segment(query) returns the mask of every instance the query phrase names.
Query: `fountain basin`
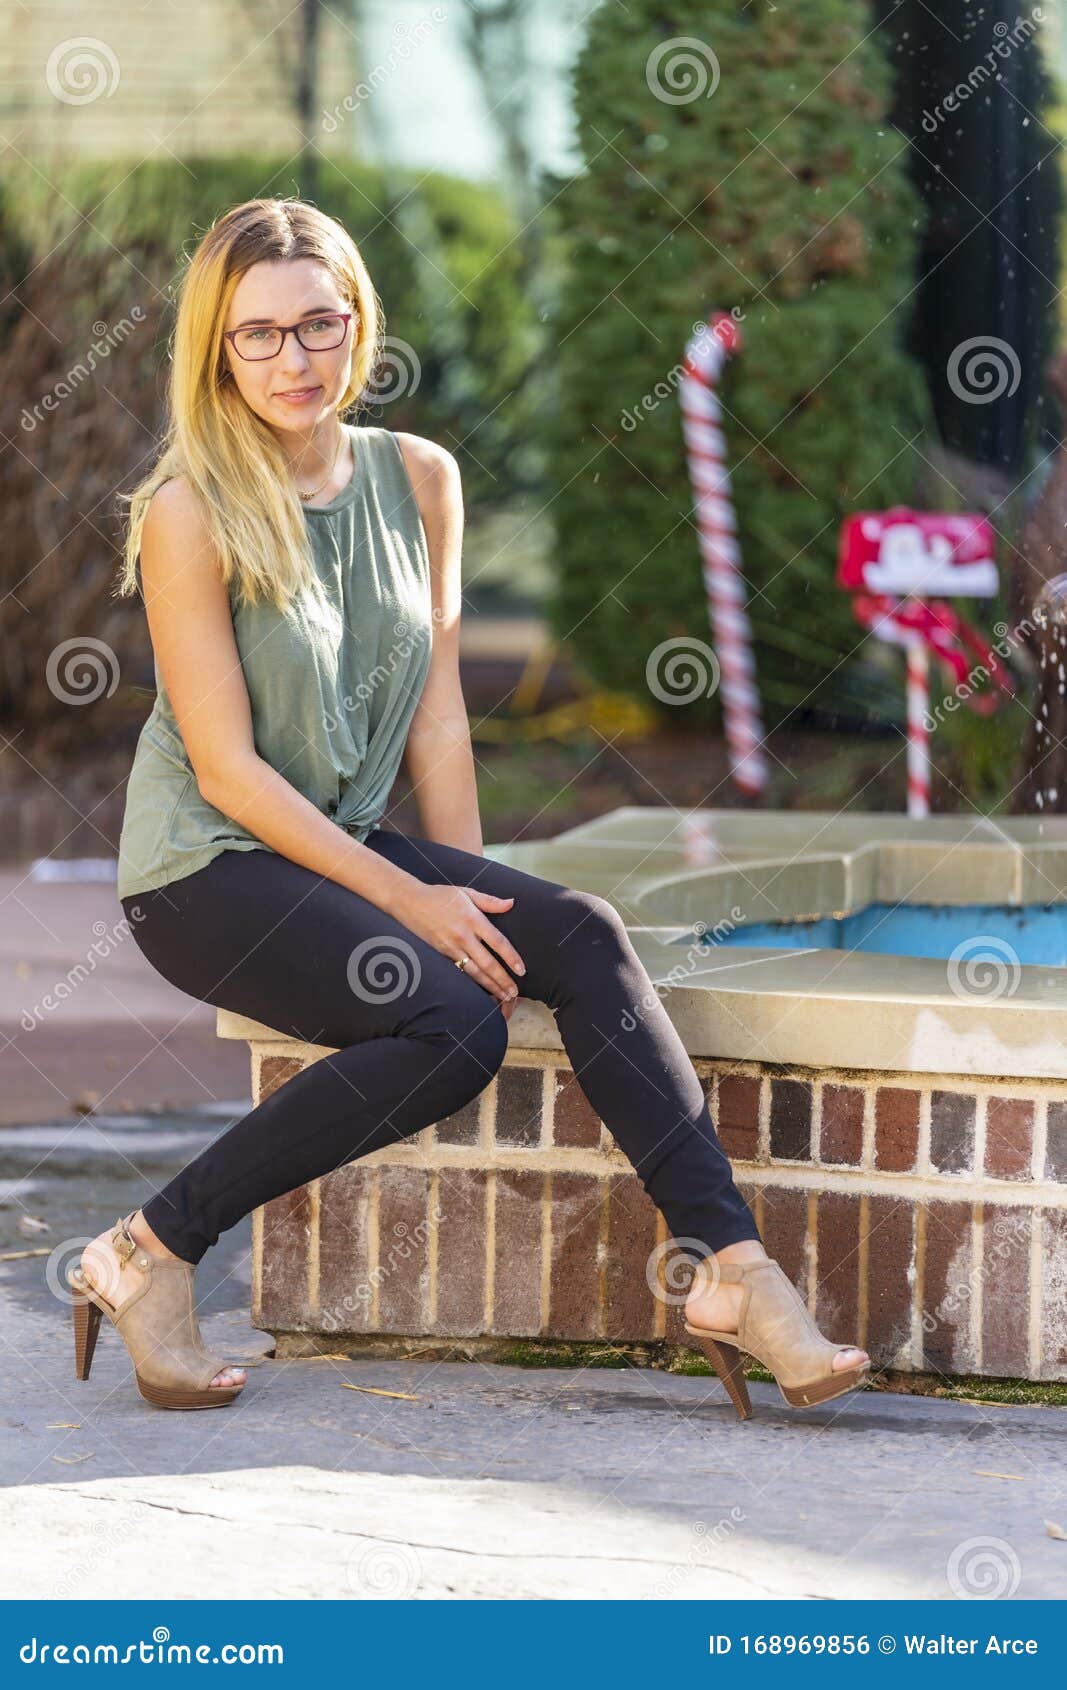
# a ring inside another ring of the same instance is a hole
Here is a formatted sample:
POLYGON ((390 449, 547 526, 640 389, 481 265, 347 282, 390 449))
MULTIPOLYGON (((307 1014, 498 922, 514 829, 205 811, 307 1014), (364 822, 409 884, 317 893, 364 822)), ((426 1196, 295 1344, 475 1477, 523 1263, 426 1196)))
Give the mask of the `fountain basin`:
POLYGON ((937 906, 873 902, 848 915, 762 923, 704 936, 706 943, 746 947, 827 949, 935 958, 975 967, 984 959, 993 969, 1026 963, 1067 968, 1067 903, 1017 907, 992 905, 937 906))
MULTIPOLYGON (((1067 819, 851 814, 626 808, 539 844, 488 847, 487 856, 604 897, 618 908, 650 981, 645 1001, 633 1005, 630 1025, 661 999, 702 1082, 719 1133, 765 1240, 830 1336, 865 1344, 881 1367, 924 1373, 1067 1380, 1067 967, 1019 954, 1033 909, 1067 909, 1067 819), (840 946, 871 905, 904 911, 908 921, 931 909, 961 955, 890 954, 840 946), (767 944, 768 923, 832 923, 837 945, 767 944), (993 938, 1013 951, 995 968, 966 941, 993 938), (1006 931, 989 934, 987 912, 998 911, 1006 931)), ((269 1205, 254 1220, 253 1317, 287 1351, 441 1345, 443 1353, 491 1354, 517 1337, 685 1343, 679 1305, 645 1279, 654 1252, 670 1249, 663 1221, 577 1083, 548 1006, 520 999, 503 1069, 468 1110, 269 1205), (400 1235, 408 1248, 403 1263, 392 1260, 400 1235)), ((327 1052, 220 1010, 219 1034, 249 1040, 257 1098, 327 1052)))

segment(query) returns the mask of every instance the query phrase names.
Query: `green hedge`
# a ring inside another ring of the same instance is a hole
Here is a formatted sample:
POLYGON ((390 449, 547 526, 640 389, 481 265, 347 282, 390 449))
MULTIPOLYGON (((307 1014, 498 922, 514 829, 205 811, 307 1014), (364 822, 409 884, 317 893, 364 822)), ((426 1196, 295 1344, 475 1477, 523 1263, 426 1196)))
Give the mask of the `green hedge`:
MULTIPOLYGON (((602 683, 645 695, 645 661, 662 640, 710 635, 677 393, 677 370, 693 325, 715 310, 735 310, 745 350, 725 371, 721 396, 766 725, 797 708, 865 700, 866 658, 841 660, 862 638, 846 595, 833 585, 838 527, 850 509, 884 506, 913 496, 916 464, 908 442, 930 422, 922 371, 902 350, 922 208, 907 176, 905 139, 884 121, 891 83, 861 0, 814 0, 792 7, 724 0, 632 1, 594 13, 574 77, 585 172, 566 185, 556 208, 569 266, 552 329, 558 348, 558 399, 544 431, 558 542, 552 621, 602 683), (668 80, 679 38, 690 38, 691 75, 703 76, 705 92, 680 100, 698 83, 668 80), (666 380, 668 396, 650 409, 644 401, 666 380)), ((718 696, 668 712, 710 721, 719 716, 718 696)))

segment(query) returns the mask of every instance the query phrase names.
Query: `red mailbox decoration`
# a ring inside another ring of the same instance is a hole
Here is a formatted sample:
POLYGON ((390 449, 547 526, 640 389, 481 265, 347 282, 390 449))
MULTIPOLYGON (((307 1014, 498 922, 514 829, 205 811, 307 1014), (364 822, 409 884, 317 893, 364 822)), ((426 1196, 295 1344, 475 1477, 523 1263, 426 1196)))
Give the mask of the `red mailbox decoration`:
POLYGON ((988 714, 997 708, 1000 695, 1014 692, 1013 678, 975 629, 938 595, 992 597, 999 589, 992 528, 986 519, 974 513, 928 513, 901 506, 882 512, 856 512, 843 522, 839 539, 837 584, 853 593, 853 609, 858 621, 883 639, 904 646, 907 654, 908 814, 926 815, 929 803, 929 659, 936 656, 961 702, 978 713, 988 714), (990 676, 995 690, 978 690, 979 675, 990 676))
POLYGON ((903 596, 995 596, 998 586, 992 528, 985 518, 971 514, 920 513, 906 507, 896 507, 884 513, 856 513, 842 524, 837 583, 851 590, 903 596))

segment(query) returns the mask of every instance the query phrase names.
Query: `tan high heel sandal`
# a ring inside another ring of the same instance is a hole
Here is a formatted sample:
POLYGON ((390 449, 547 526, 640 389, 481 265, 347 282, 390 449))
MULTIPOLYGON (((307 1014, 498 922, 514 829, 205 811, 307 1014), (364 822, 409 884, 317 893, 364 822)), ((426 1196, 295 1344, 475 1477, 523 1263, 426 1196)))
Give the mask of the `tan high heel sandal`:
POLYGON ((67 1282, 72 1292, 76 1379, 83 1380, 89 1377, 102 1314, 107 1314, 119 1331, 133 1361, 138 1390, 143 1399, 156 1406, 183 1410, 227 1405, 238 1396, 245 1385, 211 1387, 210 1381, 230 1364, 204 1347, 199 1330, 194 1305, 194 1265, 176 1258, 161 1258, 138 1246, 127 1228, 131 1215, 117 1222, 110 1240, 120 1258, 120 1272, 132 1265, 143 1281, 117 1308, 103 1297, 78 1264, 70 1271, 67 1282))
POLYGON ((740 1352, 753 1356, 774 1375, 786 1405, 800 1407, 826 1402, 862 1386, 870 1375, 870 1359, 849 1368, 833 1369, 832 1362, 837 1353, 856 1346, 835 1343, 823 1336, 797 1290, 777 1262, 769 1259, 751 1262, 716 1264, 717 1277, 725 1283, 743 1283, 737 1332, 729 1333, 685 1323, 685 1330, 693 1335, 721 1378, 741 1419, 751 1418, 752 1410, 740 1352))

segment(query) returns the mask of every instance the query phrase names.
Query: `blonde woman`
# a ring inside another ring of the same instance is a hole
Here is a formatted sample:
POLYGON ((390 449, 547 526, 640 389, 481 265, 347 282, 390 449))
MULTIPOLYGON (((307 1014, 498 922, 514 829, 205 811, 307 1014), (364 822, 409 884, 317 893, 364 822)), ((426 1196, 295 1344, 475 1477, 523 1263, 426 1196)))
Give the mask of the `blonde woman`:
POLYGON ((380 348, 380 305, 361 255, 343 226, 304 201, 257 199, 228 210, 201 239, 184 275, 174 332, 168 437, 155 468, 133 495, 121 592, 142 590, 155 658, 157 695, 134 752, 120 845, 118 893, 138 946, 162 976, 190 995, 332 1049, 227 1129, 168 1184, 88 1245, 72 1277, 77 1376, 87 1378, 100 1320, 106 1313, 126 1341, 142 1396, 163 1408, 202 1408, 232 1403, 246 1383, 245 1371, 204 1349, 196 1319, 195 1266, 220 1235, 259 1205, 451 1114, 480 1093, 502 1065, 517 994, 549 1004, 577 1079, 696 1268, 685 1317, 744 1415, 750 1411, 738 1346, 770 1366, 790 1403, 825 1401, 864 1383, 867 1353, 825 1340, 785 1273, 767 1255, 716 1134, 699 1078, 609 902, 484 857, 473 761, 458 665, 462 496, 456 459, 431 441, 345 420, 368 386, 380 348), (421 835, 409 837, 379 823, 402 758, 415 787, 421 835))

